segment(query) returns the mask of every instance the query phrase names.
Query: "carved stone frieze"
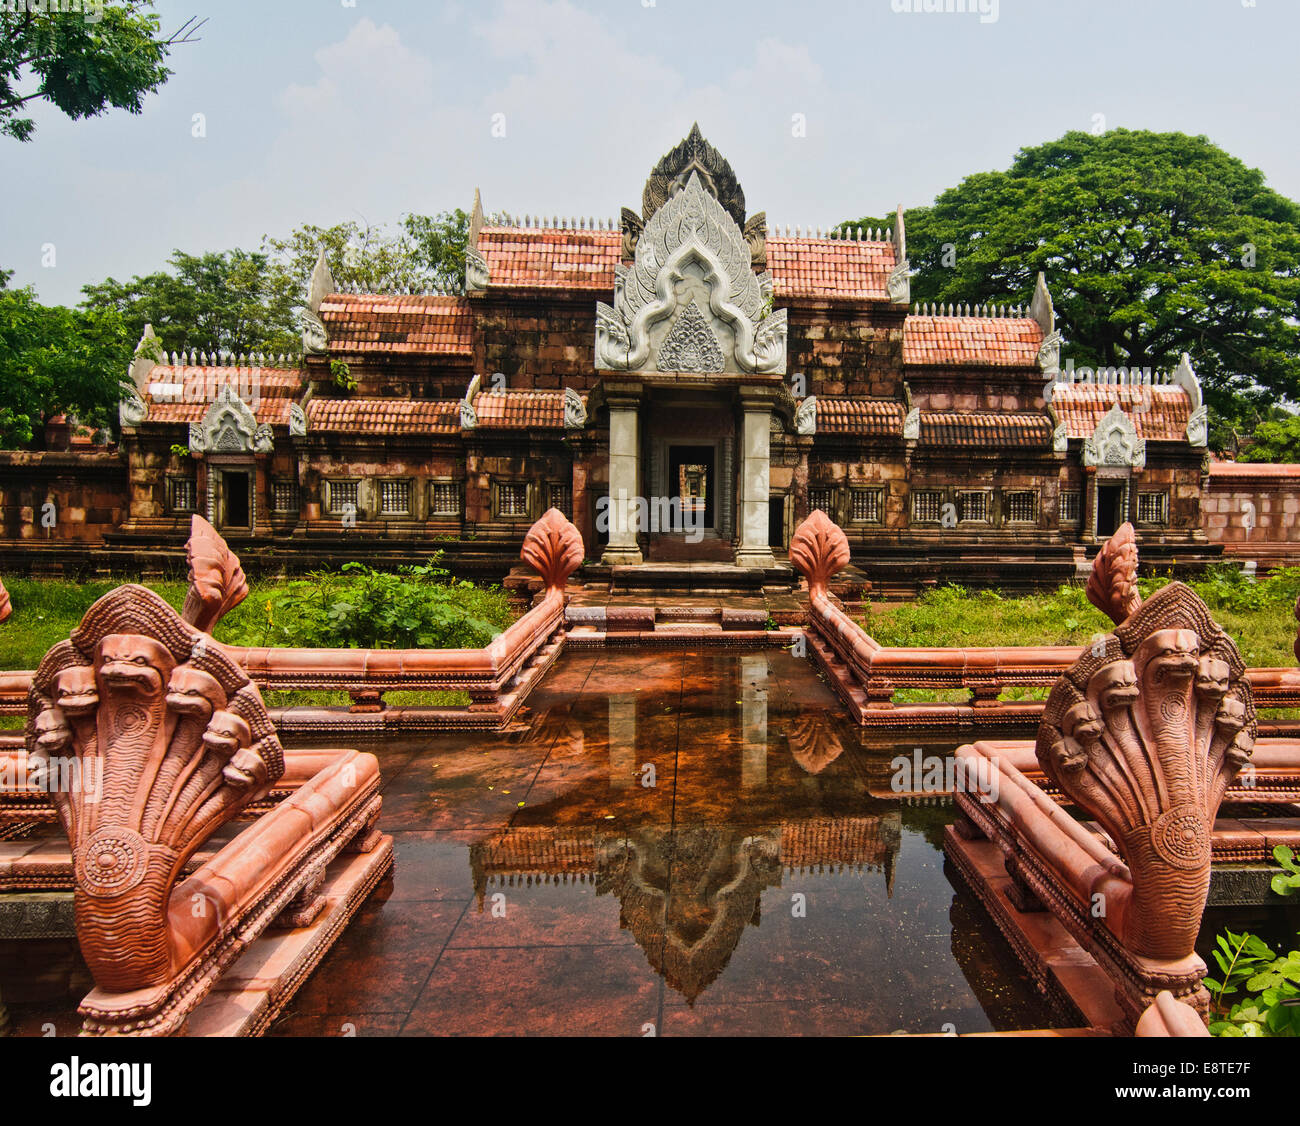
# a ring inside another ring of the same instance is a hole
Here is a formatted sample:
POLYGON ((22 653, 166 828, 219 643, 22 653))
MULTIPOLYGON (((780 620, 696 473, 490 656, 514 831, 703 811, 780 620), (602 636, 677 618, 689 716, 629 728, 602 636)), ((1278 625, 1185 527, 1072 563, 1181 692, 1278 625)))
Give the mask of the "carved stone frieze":
POLYGON ((705 190, 725 208, 738 226, 744 226, 746 218, 744 194, 729 163, 702 135, 697 124, 693 124, 688 136, 658 162, 647 180, 643 193, 642 216, 647 223, 662 206, 683 190, 692 177, 699 178, 705 190))
POLYGON ((1091 437, 1085 439, 1083 449, 1083 462, 1085 466, 1124 467, 1139 469, 1144 468, 1146 459, 1145 440, 1138 437, 1134 424, 1117 402, 1106 415, 1100 420, 1091 437))

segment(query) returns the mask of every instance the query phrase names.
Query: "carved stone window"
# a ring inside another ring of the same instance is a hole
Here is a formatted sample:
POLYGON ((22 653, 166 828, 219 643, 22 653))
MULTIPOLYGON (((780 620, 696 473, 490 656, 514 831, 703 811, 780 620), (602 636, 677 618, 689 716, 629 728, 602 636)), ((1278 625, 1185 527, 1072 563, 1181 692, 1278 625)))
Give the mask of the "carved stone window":
POLYGON ((196 502, 196 488, 195 479, 188 477, 169 477, 168 482, 168 501, 171 511, 178 513, 194 513, 196 502))
POLYGON ((272 507, 275 512, 296 512, 299 508, 299 489, 296 481, 288 480, 278 480, 272 482, 272 507))
POLYGON ((1060 493, 1059 508, 1059 519, 1061 523, 1078 522, 1081 518, 1081 494, 1079 490, 1070 489, 1060 493))
POLYGON ((346 512, 357 513, 357 506, 359 482, 355 480, 326 480, 326 499, 328 512, 333 515, 342 515, 346 512))
POLYGON ((1168 521, 1168 494, 1164 492, 1140 492, 1137 497, 1137 521, 1144 524, 1159 525, 1166 525, 1168 521))
POLYGON ((493 512, 496 519, 527 519, 529 512, 527 483, 519 482, 493 482, 493 512))
POLYGON ((461 514, 461 488, 458 482, 450 481, 434 481, 431 487, 431 515, 438 517, 455 517, 461 514))
POLYGON ((1018 490, 1004 493, 1005 518, 1008 523, 1034 523, 1037 519, 1037 494, 1031 490, 1018 490))
POLYGON ((391 479, 380 481, 380 513, 384 516, 409 516, 411 511, 411 479, 391 479))
POLYGON ((943 495, 939 490, 923 490, 913 493, 912 521, 916 523, 938 523, 941 519, 943 495))
POLYGON ((836 517, 835 489, 831 487, 810 487, 808 493, 810 511, 820 510, 824 512, 834 521, 836 517))
POLYGON ((989 519, 989 495, 988 491, 963 491, 958 493, 958 522, 976 522, 987 523, 989 519))
POLYGON ((570 484, 550 483, 547 486, 547 508, 556 508, 568 519, 572 520, 572 488, 570 484))
POLYGON ((868 523, 877 524, 881 522, 883 509, 883 489, 854 489, 850 491, 850 520, 854 523, 868 523))

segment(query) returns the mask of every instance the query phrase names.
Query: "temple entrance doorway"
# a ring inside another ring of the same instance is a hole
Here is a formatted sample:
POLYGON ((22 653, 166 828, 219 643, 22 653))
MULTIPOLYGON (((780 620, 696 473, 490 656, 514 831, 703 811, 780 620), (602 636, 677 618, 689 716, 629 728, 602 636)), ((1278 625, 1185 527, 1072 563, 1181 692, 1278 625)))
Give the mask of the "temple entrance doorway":
POLYGON ((1113 534, 1124 521, 1126 487, 1123 483, 1111 484, 1099 484, 1097 486, 1097 505, 1096 536, 1107 537, 1113 534))
POLYGON ((716 452, 714 446, 669 445, 668 472, 670 506, 675 526, 667 529, 661 527, 659 531, 686 532, 693 530, 714 530, 716 526, 716 452))

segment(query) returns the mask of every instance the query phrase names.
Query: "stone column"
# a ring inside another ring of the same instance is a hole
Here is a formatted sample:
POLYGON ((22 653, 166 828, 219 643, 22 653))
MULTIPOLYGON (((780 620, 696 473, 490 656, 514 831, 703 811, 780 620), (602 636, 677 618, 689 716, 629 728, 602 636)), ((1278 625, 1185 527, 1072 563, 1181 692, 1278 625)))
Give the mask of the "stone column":
POLYGON ((637 539, 640 506, 636 503, 639 492, 639 401, 635 396, 612 396, 608 398, 610 427, 609 450, 609 503, 607 512, 609 536, 601 561, 607 565, 640 564, 643 560, 637 539))
POLYGON ((741 456, 740 491, 741 537, 735 560, 736 566, 770 568, 775 566, 775 559, 768 541, 769 517, 770 429, 771 408, 767 398, 756 399, 744 398, 742 402, 744 415, 741 456))
POLYGON ((767 782, 767 761, 768 747, 767 724, 768 713, 767 684, 768 667, 766 654, 742 657, 741 666, 742 688, 742 742, 741 789, 746 790, 764 787, 767 782))

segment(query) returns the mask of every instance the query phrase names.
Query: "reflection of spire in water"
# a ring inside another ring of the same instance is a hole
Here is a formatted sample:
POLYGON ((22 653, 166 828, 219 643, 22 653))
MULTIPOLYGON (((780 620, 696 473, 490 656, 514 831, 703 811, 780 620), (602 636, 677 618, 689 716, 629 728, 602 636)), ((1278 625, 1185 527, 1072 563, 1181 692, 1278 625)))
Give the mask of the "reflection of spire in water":
POLYGON ((620 903, 620 925, 628 929, 656 972, 691 1003, 724 971, 748 924, 758 926, 763 890, 781 886, 783 873, 808 874, 853 870, 884 871, 888 893, 892 896, 895 863, 901 840, 901 817, 896 810, 878 816, 814 818, 759 826, 645 826, 626 834, 547 827, 506 829, 471 846, 470 860, 480 911, 488 887, 593 881, 597 895, 612 894, 620 903))
POLYGON ((839 757, 843 751, 842 741, 825 713, 802 711, 790 720, 787 732, 787 738, 792 756, 797 764, 809 775, 817 775, 839 757))

